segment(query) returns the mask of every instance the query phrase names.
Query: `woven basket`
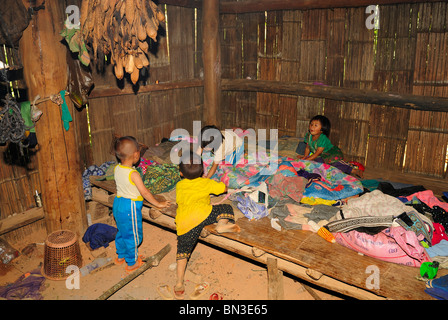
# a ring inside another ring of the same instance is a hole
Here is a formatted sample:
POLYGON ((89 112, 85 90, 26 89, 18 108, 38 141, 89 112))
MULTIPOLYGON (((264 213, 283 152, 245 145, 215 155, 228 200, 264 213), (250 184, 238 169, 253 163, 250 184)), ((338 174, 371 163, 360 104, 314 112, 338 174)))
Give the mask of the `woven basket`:
POLYGON ((44 255, 44 262, 42 268, 42 275, 51 280, 65 280, 72 272, 66 273, 67 267, 73 265, 81 268, 82 264, 82 258, 79 245, 76 234, 68 230, 60 230, 52 233, 48 236, 45 242, 44 255))

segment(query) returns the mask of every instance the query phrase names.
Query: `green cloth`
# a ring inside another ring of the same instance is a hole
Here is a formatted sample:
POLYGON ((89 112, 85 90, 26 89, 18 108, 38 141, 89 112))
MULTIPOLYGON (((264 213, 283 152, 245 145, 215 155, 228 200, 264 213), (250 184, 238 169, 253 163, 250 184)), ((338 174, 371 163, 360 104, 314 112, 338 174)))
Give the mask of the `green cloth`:
MULTIPOLYGON (((141 176, 145 186, 149 189, 152 194, 157 194, 161 193, 168 192, 174 189, 176 185, 181 179, 178 165, 170 164, 155 164, 147 167, 145 174, 141 176)), ((137 171, 141 174, 140 168, 137 168, 137 171)))
POLYGON ((309 132, 305 135, 304 141, 308 146, 311 153, 315 153, 319 147, 325 148, 320 157, 327 163, 332 163, 343 159, 343 154, 339 147, 333 145, 329 139, 325 134, 321 134, 317 140, 313 141, 312 136, 309 132))
POLYGON ((364 188, 368 189, 370 191, 376 190, 377 189, 379 185, 379 181, 374 179, 370 179, 368 180, 363 180, 361 181, 364 188))
POLYGON ((20 102, 20 107, 21 115, 24 121, 25 126, 30 127, 32 127, 29 131, 34 133, 35 132, 34 124, 31 117, 31 106, 30 101, 20 102))
POLYGON ((68 109, 68 107, 66 103, 65 96, 66 91, 61 89, 60 94, 63 101, 63 102, 61 106, 62 111, 62 115, 61 119, 62 119, 65 130, 68 131, 70 126, 69 127, 69 122, 73 121, 70 113, 68 109))
POLYGON ((71 52, 78 53, 78 58, 84 66, 88 66, 90 63, 90 57, 84 40, 83 40, 81 31, 79 29, 73 28, 70 29, 66 27, 59 33, 66 41, 68 45, 71 52))

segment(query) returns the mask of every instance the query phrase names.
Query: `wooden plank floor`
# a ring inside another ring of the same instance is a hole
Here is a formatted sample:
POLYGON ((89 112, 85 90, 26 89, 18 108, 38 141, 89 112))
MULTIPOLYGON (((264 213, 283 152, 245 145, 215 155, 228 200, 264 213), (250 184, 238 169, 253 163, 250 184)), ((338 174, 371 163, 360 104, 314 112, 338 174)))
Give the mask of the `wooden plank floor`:
MULTIPOLYGON (((271 227, 269 218, 264 218, 254 222, 242 217, 236 222, 241 228, 241 232, 237 234, 232 233, 218 235, 212 226, 206 228, 213 234, 212 243, 223 248, 257 260, 254 256, 248 255, 245 248, 257 248, 270 256, 280 259, 288 268, 283 270, 311 282, 326 288, 359 298, 373 299, 418 300, 433 299, 424 292, 425 283, 416 279, 419 274, 419 268, 409 267, 383 261, 359 254, 336 243, 329 243, 313 232, 298 230, 286 230, 278 231, 271 227), (373 282, 379 288, 370 288, 372 273, 368 270, 373 267, 377 272, 379 281, 373 282)), ((98 181, 91 176, 91 184, 115 194, 115 181, 98 181)), ((174 220, 176 205, 166 210, 161 210, 165 218, 172 219, 163 224, 175 230, 174 220)), ((175 191, 162 196, 175 203, 175 191)), ((448 274, 447 269, 439 270, 438 276, 448 274)), ((208 237, 202 240, 207 242, 208 237)), ((281 263, 278 269, 282 269, 281 263)), ((157 223, 158 218, 153 221, 157 223)))

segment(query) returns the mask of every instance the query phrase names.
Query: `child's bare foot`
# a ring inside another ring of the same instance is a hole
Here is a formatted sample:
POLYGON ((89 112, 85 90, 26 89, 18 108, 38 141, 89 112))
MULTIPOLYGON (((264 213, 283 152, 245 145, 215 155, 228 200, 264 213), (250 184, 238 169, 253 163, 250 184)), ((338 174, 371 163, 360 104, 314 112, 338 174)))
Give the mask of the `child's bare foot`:
POLYGON ((216 225, 216 231, 219 233, 228 233, 233 232, 237 233, 241 231, 240 227, 238 225, 231 223, 221 224, 218 223, 217 227, 216 225))

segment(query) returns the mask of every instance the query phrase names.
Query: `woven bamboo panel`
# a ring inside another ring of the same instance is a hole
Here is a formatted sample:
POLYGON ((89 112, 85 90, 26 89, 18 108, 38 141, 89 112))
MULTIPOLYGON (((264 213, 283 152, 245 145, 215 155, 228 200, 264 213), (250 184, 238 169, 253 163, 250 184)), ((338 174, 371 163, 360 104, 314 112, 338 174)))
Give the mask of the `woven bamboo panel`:
MULTIPOLYGON (((448 113, 442 112, 432 112, 411 110, 409 121, 408 143, 406 155, 405 170, 407 172, 423 173, 439 177, 446 177, 446 166, 448 150, 448 113)), ((427 95, 431 94, 435 95, 448 97, 448 86, 441 87, 417 86, 413 88, 417 94, 427 95)))
POLYGON ((297 104, 297 112, 296 135, 298 137, 303 137, 308 131, 309 126, 309 122, 311 118, 318 114, 324 114, 324 109, 325 99, 316 98, 308 97, 303 97, 299 96, 297 104))
MULTIPOLYGON (((221 45, 221 72, 223 78, 240 78, 242 71, 241 27, 239 26, 241 22, 236 14, 230 14, 221 16, 220 27, 221 37, 220 41, 221 45)), ((238 109, 236 97, 238 93, 234 92, 224 92, 222 96, 222 124, 223 128, 227 128, 241 121, 238 117, 237 111, 238 109)))
POLYGON ((300 49, 301 27, 302 12, 295 10, 293 11, 283 11, 283 36, 281 56, 281 72, 280 77, 281 81, 294 82, 299 82, 300 79, 298 71, 302 64, 299 58, 300 56, 300 49))
POLYGON ((403 163, 404 155, 406 144, 406 135, 408 124, 409 110, 380 106, 371 106, 370 125, 368 147, 368 151, 366 163, 373 167, 379 167, 387 169, 392 169, 401 168, 403 163))

